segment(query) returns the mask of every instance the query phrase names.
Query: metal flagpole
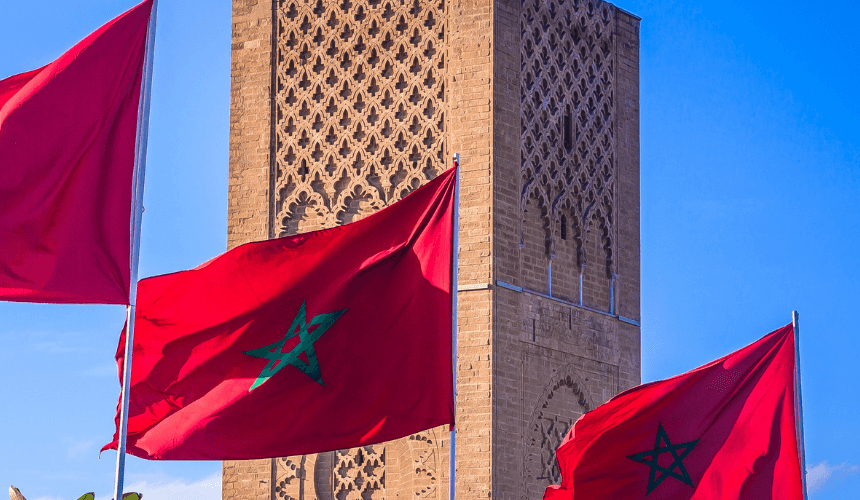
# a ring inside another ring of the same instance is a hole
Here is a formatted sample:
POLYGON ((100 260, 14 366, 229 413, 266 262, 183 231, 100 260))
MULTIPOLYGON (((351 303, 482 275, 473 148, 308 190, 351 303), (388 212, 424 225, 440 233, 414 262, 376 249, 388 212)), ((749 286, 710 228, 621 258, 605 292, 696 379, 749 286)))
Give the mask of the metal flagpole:
MULTIPOLYGON (((453 156, 453 166, 458 169, 456 173, 452 233, 452 332, 453 390, 455 419, 456 419, 457 383, 457 363, 458 355, 457 348, 458 326, 458 270, 459 248, 459 207, 460 173, 459 169, 460 155, 456 152, 453 156)), ((455 453, 456 427, 450 429, 449 485, 449 500, 455 500, 456 466, 455 453)))
POLYGON ((128 414, 133 341, 138 275, 141 228, 142 221, 144 185, 150 109, 154 51, 158 0, 154 0, 147 31, 141 95, 139 102, 134 170, 132 184, 133 191, 132 202, 130 272, 129 306, 127 306, 127 321, 120 416, 119 438, 117 450, 116 479, 113 499, 122 499, 125 466, 128 414))
POLYGON ((794 333, 795 347, 795 409, 796 431, 798 446, 798 451, 801 474, 803 496, 804 500, 808 499, 807 492, 805 449, 803 423, 803 410, 801 386, 800 355, 799 315, 797 311, 792 311, 792 324, 794 333))

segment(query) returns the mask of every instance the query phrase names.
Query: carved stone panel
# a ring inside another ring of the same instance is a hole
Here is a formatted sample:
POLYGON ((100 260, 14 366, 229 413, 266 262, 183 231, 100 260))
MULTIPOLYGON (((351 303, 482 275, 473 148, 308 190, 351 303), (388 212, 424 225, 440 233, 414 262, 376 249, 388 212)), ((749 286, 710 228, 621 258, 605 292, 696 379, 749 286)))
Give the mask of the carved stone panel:
POLYGON ((383 500, 385 496, 385 445, 380 445, 334 451, 333 496, 338 500, 383 500))
POLYGON ((277 0, 277 35, 274 115, 275 123, 273 197, 273 236, 283 236, 351 222, 397 200, 445 170, 444 134, 445 130, 446 21, 444 0, 345 0, 331 3, 320 0, 277 0))
POLYGON ((524 398, 523 433, 524 442, 522 499, 540 498, 548 485, 560 483, 561 475, 556 458, 556 450, 578 418, 595 407, 617 391, 618 376, 617 367, 585 358, 529 345, 523 355, 523 391, 524 398))
POLYGON ((549 484, 559 484, 562 477, 556 459, 556 451, 575 421, 583 414, 592 409, 586 395, 584 382, 574 373, 570 366, 567 366, 555 375, 545 389, 527 427, 526 442, 528 453, 526 457, 526 466, 527 476, 538 482, 549 484))
POLYGON ((537 211, 542 222, 547 254, 552 259, 556 254, 555 247, 559 239, 572 240, 575 245, 576 267, 585 266, 588 258, 584 242, 588 231, 597 231, 605 257, 605 272, 607 279, 614 274, 616 189, 615 110, 616 49, 614 36, 615 12, 611 5, 599 0, 522 0, 521 35, 521 211, 537 211))

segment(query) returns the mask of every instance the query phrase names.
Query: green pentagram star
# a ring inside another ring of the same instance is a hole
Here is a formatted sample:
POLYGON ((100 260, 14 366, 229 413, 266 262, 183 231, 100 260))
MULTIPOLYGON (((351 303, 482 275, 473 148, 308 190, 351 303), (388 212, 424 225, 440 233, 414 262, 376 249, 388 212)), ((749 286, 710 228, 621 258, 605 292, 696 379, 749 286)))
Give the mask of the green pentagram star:
POLYGON ((286 366, 291 365, 308 375, 320 385, 324 385, 315 351, 314 344, 335 322, 346 310, 322 314, 313 317, 311 321, 307 322, 306 307, 304 301, 284 338, 277 342, 260 348, 244 352, 248 355, 259 358, 268 359, 268 363, 248 391, 251 391, 265 382, 286 366), (287 352, 282 352, 287 340, 292 338, 299 335, 299 343, 287 352), (307 356, 307 363, 299 357, 303 353, 307 356))
POLYGON ((692 487, 693 483, 683 463, 684 458, 689 454, 700 440, 696 440, 679 444, 672 444, 662 424, 658 423, 658 429, 654 449, 626 457, 646 465, 650 468, 650 473, 646 496, 650 493, 668 477, 673 477, 692 487), (664 467, 658 464, 659 455, 663 453, 670 453, 674 459, 670 467, 664 467), (663 473, 658 478, 658 472, 663 473))

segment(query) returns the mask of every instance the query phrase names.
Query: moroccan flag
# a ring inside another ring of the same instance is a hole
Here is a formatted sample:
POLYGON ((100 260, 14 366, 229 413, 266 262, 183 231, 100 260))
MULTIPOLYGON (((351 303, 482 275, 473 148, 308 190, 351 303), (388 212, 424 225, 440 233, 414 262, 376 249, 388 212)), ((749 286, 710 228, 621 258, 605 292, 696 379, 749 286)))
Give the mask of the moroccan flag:
POLYGON ((682 375, 630 389, 580 418, 556 452, 562 475, 562 485, 548 487, 543 500, 803 500, 795 416, 795 341, 792 326, 788 325, 736 352, 682 375))
POLYGON ((130 243, 132 182, 146 40, 153 0, 146 0, 89 35, 50 65, 0 81, 0 300, 31 302, 128 304, 130 281, 130 243))
MULTIPOLYGON (((452 224, 456 169, 450 170, 400 201, 372 215, 345 226, 240 246, 193 270, 145 279, 139 282, 129 403, 128 453, 147 459, 247 459, 297 455, 366 445, 394 439, 454 421, 452 377, 452 224)), ((117 351, 118 367, 123 367, 124 333, 117 351)), ((117 448, 117 435, 104 449, 117 448)))

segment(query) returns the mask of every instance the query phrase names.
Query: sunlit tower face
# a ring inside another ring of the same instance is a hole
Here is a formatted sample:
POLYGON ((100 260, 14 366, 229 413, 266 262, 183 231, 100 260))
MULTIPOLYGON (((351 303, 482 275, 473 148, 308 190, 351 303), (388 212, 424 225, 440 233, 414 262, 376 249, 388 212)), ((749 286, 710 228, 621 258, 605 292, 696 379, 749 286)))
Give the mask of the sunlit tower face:
MULTIPOLYGON (((575 418, 620 391, 639 383, 639 202, 638 19, 608 3, 592 0, 327 0, 234 0, 228 238, 229 246, 349 223, 390 205, 450 167, 452 155, 460 154, 461 178, 459 250, 457 496, 463 500, 540 498, 546 485, 559 480, 554 451, 575 418)), ((449 429, 438 428, 389 442, 362 448, 295 457, 224 463, 223 499, 448 499, 449 429)))

